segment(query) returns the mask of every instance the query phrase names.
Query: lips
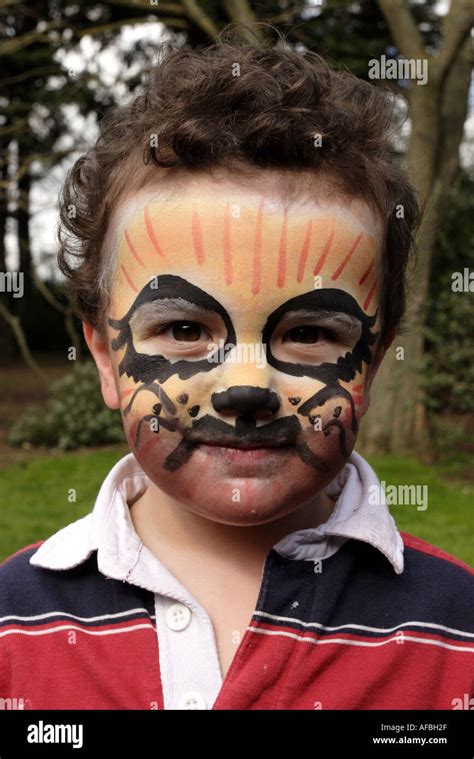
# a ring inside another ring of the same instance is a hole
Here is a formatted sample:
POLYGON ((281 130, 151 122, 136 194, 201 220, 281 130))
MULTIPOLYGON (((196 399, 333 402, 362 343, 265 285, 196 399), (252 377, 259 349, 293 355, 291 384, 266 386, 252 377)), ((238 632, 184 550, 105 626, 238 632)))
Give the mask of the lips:
POLYGON ((256 440, 248 441, 244 439, 227 439, 215 439, 209 440, 205 439, 194 441, 196 445, 201 445, 230 448, 241 450, 250 450, 287 447, 294 444, 292 441, 286 440, 277 441, 273 440, 256 440))
POLYGON ((251 450, 263 448, 277 448, 295 445, 297 438, 301 431, 301 425, 295 417, 288 417, 257 426, 255 420, 247 420, 242 417, 238 418, 234 426, 214 417, 206 416, 197 422, 186 432, 184 437, 187 445, 192 446, 204 445, 245 450, 251 450))
POLYGON ((184 432, 182 440, 165 461, 164 468, 170 471, 175 471, 189 461, 194 451, 199 450, 218 456, 232 456, 236 459, 248 461, 271 456, 275 458, 279 453, 295 446, 302 429, 299 420, 294 416, 276 420, 257 426, 255 419, 240 417, 236 419, 235 426, 213 416, 205 415, 184 432))

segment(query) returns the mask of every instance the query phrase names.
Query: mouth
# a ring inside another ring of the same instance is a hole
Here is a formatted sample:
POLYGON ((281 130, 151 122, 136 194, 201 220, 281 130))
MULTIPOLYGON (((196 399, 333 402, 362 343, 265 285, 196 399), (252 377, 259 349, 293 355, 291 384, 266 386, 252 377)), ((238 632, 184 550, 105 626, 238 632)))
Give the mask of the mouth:
POLYGON ((294 449, 293 441, 289 440, 288 436, 267 437, 263 436, 243 436, 239 438, 227 435, 206 438, 202 438, 197 441, 197 448, 206 456, 216 460, 220 460, 227 464, 241 465, 245 467, 254 466, 259 462, 263 465, 267 462, 276 461, 294 449))
POLYGON ((233 441, 213 441, 201 441, 197 444, 196 448, 202 452, 206 456, 215 460, 220 460, 228 464, 241 465, 245 467, 250 465, 254 466, 259 462, 263 464, 271 461, 275 462, 283 456, 288 455, 294 448, 293 444, 283 442, 255 441, 250 442, 231 440, 233 441))
POLYGON ((294 417, 274 421, 257 427, 255 420, 237 419, 235 427, 222 420, 208 416, 204 416, 186 431, 181 442, 166 460, 165 468, 173 472, 185 464, 196 451, 206 456, 246 466, 260 460, 261 463, 273 461, 273 466, 277 465, 279 460, 283 455, 296 450, 298 437, 301 432, 301 423, 294 417))
POLYGON ((229 439, 215 439, 209 440, 204 439, 196 441, 196 445, 201 446, 231 449, 242 451, 263 450, 273 450, 282 448, 286 449, 293 447, 293 443, 287 440, 276 441, 262 440, 252 441, 229 439))

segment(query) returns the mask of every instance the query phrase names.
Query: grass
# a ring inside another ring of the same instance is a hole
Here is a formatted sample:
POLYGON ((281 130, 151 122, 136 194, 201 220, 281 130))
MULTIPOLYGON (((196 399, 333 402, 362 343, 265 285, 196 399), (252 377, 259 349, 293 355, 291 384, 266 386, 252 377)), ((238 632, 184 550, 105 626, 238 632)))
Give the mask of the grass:
POLYGON ((425 465, 412 458, 389 456, 373 456, 368 459, 381 480, 385 480, 387 485, 428 485, 428 508, 424 511, 418 510, 416 505, 403 505, 391 506, 390 509, 399 529, 424 539, 474 567, 474 512, 472 507, 474 499, 474 483, 466 477, 466 465, 463 458, 456 462, 450 460, 435 466, 425 465))
MULTIPOLYGON (((30 451, 28 459, 0 471, 1 510, 0 515, 0 561, 26 545, 45 539, 62 527, 90 512, 103 479, 112 466, 127 450, 123 445, 104 449, 74 452, 61 455, 37 456, 30 451), (69 501, 70 489, 75 489, 76 501, 69 501)), ((451 459, 435 467, 423 464, 411 458, 385 456, 368 458, 380 479, 391 485, 428 485, 428 507, 426 511, 417 510, 416 505, 390 507, 398 528, 422 538, 474 566, 474 516, 473 505, 474 483, 466 477, 466 462, 462 459, 458 461, 451 459)))
POLYGON ((108 471, 126 451, 126 447, 112 447, 103 449, 70 453, 47 458, 30 453, 29 460, 0 470, 1 509, 0 514, 0 561, 26 545, 45 539, 61 528, 85 515, 91 511, 100 485, 108 471), (71 488, 75 490, 76 502, 68 500, 71 488))

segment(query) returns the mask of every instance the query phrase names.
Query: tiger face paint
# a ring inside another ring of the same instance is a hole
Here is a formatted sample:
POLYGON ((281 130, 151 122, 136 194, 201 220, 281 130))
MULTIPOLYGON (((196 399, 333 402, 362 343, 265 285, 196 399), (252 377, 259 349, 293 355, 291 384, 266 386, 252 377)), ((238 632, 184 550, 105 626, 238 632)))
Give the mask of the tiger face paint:
POLYGON ((155 486, 200 514, 218 521, 236 524, 259 524, 285 515, 321 491, 341 469, 353 449, 364 402, 366 382, 373 359, 378 330, 379 246, 376 221, 356 204, 303 202, 286 205, 265 194, 254 196, 232 187, 213 186, 204 193, 189 191, 166 201, 146 192, 123 212, 115 233, 118 266, 111 297, 108 333, 128 445, 155 486))

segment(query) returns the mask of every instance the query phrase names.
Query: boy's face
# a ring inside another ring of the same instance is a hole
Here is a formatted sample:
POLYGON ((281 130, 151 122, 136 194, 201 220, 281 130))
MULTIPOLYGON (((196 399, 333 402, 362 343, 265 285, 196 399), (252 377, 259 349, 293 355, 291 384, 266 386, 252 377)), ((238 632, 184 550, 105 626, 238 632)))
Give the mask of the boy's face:
POLYGON ((112 230, 115 243, 109 254, 118 257, 118 268, 112 290, 108 322, 110 374, 102 361, 103 394, 110 406, 120 406, 129 445, 144 471, 157 487, 198 514, 220 522, 248 525, 272 521, 293 511, 321 491, 341 469, 352 451, 376 363, 374 359, 378 329, 380 234, 378 221, 362 203, 337 201, 322 205, 310 200, 287 206, 265 192, 253 195, 228 183, 207 184, 204 192, 196 183, 178 197, 166 201, 150 191, 123 205, 112 230))

